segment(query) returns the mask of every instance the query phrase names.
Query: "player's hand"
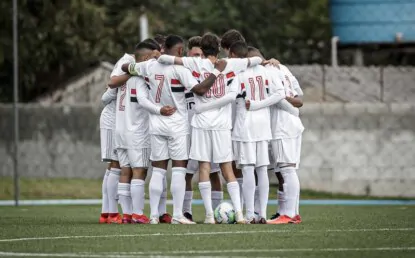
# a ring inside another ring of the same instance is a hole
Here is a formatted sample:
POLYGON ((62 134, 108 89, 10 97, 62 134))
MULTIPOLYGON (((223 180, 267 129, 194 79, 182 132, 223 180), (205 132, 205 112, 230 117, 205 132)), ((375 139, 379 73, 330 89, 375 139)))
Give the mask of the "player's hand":
POLYGON ((221 60, 217 60, 215 64, 215 69, 216 69, 221 72, 223 72, 226 67, 227 63, 225 59, 219 59, 221 60))
POLYGON ((160 114, 164 116, 170 116, 175 113, 176 109, 177 108, 168 105, 167 106, 163 106, 160 110, 160 114))
POLYGON ((282 64, 279 61, 273 58, 272 58, 268 60, 264 60, 262 63, 262 65, 266 65, 269 64, 275 67, 279 68, 279 64, 282 64))
POLYGON ((251 103, 249 99, 245 100, 245 106, 248 111, 250 108, 251 103))

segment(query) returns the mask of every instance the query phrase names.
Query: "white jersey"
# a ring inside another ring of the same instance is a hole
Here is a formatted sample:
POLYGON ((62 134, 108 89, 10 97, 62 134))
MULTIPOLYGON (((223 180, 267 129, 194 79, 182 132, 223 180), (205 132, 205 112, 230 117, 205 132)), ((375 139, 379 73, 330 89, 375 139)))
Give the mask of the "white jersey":
POLYGON ((172 116, 164 116, 157 114, 150 114, 150 134, 169 136, 176 136, 185 135, 190 133, 189 129, 188 118, 187 104, 185 96, 185 91, 189 91, 198 84, 198 81, 194 78, 189 70, 182 66, 176 65, 167 65, 161 64, 154 60, 152 60, 142 63, 136 64, 135 69, 138 74, 139 75, 146 78, 149 86, 149 94, 148 99, 157 106, 162 107, 168 105, 175 107, 177 110, 172 116))
POLYGON ((100 117, 100 129, 111 129, 111 130, 115 128, 115 110, 117 93, 117 89, 112 89, 108 88, 102 97, 102 102, 103 102, 105 106, 102 111, 100 117))
MULTIPOLYGON (((107 89, 107 90, 102 97, 102 101, 106 104, 101 114, 100 121, 100 129, 115 129, 115 123, 116 103, 117 89, 107 89)), ((121 70, 122 64, 136 61, 133 56, 127 54, 123 54, 125 55, 119 59, 115 65, 111 73, 110 77, 118 76, 126 73, 121 70)))
POLYGON ((147 87, 143 78, 137 77, 131 77, 124 86, 120 87, 117 94, 116 117, 116 121, 115 140, 117 148, 130 149, 137 149, 148 148, 150 147, 149 126, 149 116, 147 111, 138 104, 137 97, 137 91, 147 91, 147 87))
POLYGON ((235 123, 232 134, 232 141, 250 142, 267 141, 272 139, 270 115, 270 108, 266 107, 256 110, 246 110, 245 101, 247 99, 251 101, 261 101, 267 99, 271 94, 278 93, 283 99, 284 95, 284 89, 282 84, 279 80, 278 75, 270 73, 264 66, 257 66, 246 69, 246 71, 237 75, 231 84, 237 84, 239 89, 235 123))
MULTIPOLYGON (((248 59, 227 59, 227 64, 225 70, 217 78, 214 84, 208 92, 202 96, 195 95, 195 104, 212 102, 219 98, 220 98, 232 90, 230 86, 232 80, 234 79, 235 75, 247 69, 248 63, 248 59)), ((191 123, 192 127, 199 128, 205 130, 230 130, 232 127, 232 109, 231 104, 228 104, 223 107, 209 110, 193 116, 191 123)), ((182 57, 183 65, 191 70, 193 75, 202 81, 209 77, 210 73, 214 71, 214 64, 208 59, 203 59, 195 57, 182 57)), ((237 91, 237 88, 233 89, 237 91)))
POLYGON ((298 96, 300 91, 301 93, 302 91, 298 81, 294 75, 291 72, 285 65, 280 64, 279 66, 283 76, 284 76, 284 83, 287 83, 288 87, 288 91, 285 93, 290 94, 290 98, 291 97, 297 96, 292 94, 297 93, 298 96))
MULTIPOLYGON (((294 138, 300 135, 304 131, 304 127, 299 117, 297 117, 285 111, 273 106, 271 109, 271 125, 272 135, 273 139, 294 138)), ((289 78, 289 75, 283 71, 271 66, 267 66, 267 69, 272 73, 278 74, 283 83, 285 92, 287 97, 293 97, 297 95, 297 94, 293 88, 289 78)))

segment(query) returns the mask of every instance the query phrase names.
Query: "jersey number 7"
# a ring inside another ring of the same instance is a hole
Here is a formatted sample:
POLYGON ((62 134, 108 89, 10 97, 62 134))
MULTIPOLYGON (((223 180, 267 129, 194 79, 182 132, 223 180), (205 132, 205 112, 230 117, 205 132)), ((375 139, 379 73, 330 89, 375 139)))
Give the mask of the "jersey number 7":
POLYGON ((155 75, 155 80, 159 82, 155 98, 155 102, 158 103, 160 103, 162 90, 164 85, 164 75, 155 75))

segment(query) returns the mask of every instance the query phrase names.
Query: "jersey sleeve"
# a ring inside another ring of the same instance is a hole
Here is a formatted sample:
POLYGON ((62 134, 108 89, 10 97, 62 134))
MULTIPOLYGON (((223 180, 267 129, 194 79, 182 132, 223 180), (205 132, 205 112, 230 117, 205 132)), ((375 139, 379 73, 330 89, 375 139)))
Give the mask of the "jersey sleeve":
POLYGON ((111 73, 110 77, 124 75, 122 74, 126 74, 121 68, 123 64, 132 62, 136 61, 134 59, 134 57, 128 55, 124 55, 123 57, 118 60, 113 69, 111 73))
POLYGON ((141 83, 137 80, 138 81, 135 81, 134 87, 136 90, 138 102, 138 104, 149 112, 153 114, 160 115, 160 113, 161 107, 158 106, 153 103, 149 100, 149 91, 145 83, 141 83))
POLYGON ((199 57, 182 57, 183 66, 190 70, 192 72, 198 72, 198 67, 197 63, 200 61, 197 61, 202 59, 199 57))
POLYGON ((117 97, 117 89, 114 89, 108 88, 104 93, 102 96, 101 100, 104 105, 108 105, 111 101, 116 99, 117 97))
POLYGON ((137 74, 138 76, 145 77, 149 77, 150 73, 150 68, 153 61, 154 63, 154 60, 150 60, 148 61, 137 63, 134 66, 134 70, 137 74))
POLYGON ((232 72, 233 72, 236 74, 238 74, 244 71, 248 68, 248 64, 249 60, 246 58, 231 58, 226 60, 227 61, 227 65, 225 69, 227 71, 226 74, 232 72))
POLYGON ((176 70, 176 75, 181 83, 186 89, 190 91, 191 89, 199 83, 192 74, 189 69, 179 66, 177 66, 175 70, 176 70))

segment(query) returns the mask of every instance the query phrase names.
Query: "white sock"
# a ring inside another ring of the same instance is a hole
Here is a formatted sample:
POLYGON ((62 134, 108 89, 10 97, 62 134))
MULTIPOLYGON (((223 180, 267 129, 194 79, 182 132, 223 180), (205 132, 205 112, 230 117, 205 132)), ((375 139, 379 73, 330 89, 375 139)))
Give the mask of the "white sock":
POLYGON ((260 204, 259 193, 259 189, 257 185, 255 188, 255 196, 254 207, 255 213, 260 214, 260 204))
POLYGON ((243 177, 243 193, 244 201, 246 212, 246 218, 250 219, 254 217, 254 208, 255 186, 255 178, 254 169, 255 169, 253 165, 244 165, 242 169, 243 177))
MULTIPOLYGON (((285 196, 285 192, 283 191, 278 191, 278 213, 281 215, 285 214, 286 201, 285 196)), ((286 185, 287 184, 283 184, 283 188, 285 189, 286 185)))
POLYGON ((223 191, 212 191, 211 193, 212 205, 212 209, 215 210, 218 205, 223 201, 223 191))
POLYGON ((166 205, 167 203, 167 178, 168 177, 164 176, 163 183, 163 191, 160 197, 159 206, 158 205, 159 216, 161 216, 167 213, 166 205))
POLYGON ((103 178, 102 187, 102 206, 101 213, 109 213, 109 203, 108 196, 107 185, 108 177, 110 173, 109 169, 108 171, 107 169, 103 178))
POLYGON ((235 180, 234 182, 229 182, 227 185, 227 189, 233 204, 235 212, 242 212, 240 197, 240 189, 238 184, 235 180))
POLYGON ((300 181, 298 184, 298 190, 296 202, 296 210, 295 214, 297 215, 301 214, 299 212, 299 207, 300 195, 300 191, 301 187, 300 186, 300 181))
POLYGON ((111 168, 110 172, 107 179, 106 185, 108 196, 108 212, 114 214, 114 213, 118 213, 118 205, 117 201, 118 197, 117 197, 119 177, 120 177, 121 170, 116 168, 111 168))
POLYGON ((145 197, 144 199, 145 193, 145 181, 140 179, 133 179, 131 182, 131 194, 133 209, 133 213, 135 214, 142 215, 143 213, 144 205, 145 197))
POLYGON ((237 182, 239 186, 240 196, 241 203, 241 207, 245 206, 244 205, 243 190, 243 178, 236 178, 237 182))
POLYGON ((152 176, 150 180, 149 187, 150 207, 151 213, 151 217, 159 217, 159 208, 160 198, 163 192, 163 181, 165 177, 166 171, 166 170, 159 168, 153 167, 152 176))
POLYGON ((284 179, 284 190, 286 203, 285 208, 285 215, 286 215, 292 218, 296 215, 297 196, 299 191, 299 182, 298 177, 296 171, 294 167, 283 167, 285 168, 281 168, 281 173, 284 179))
POLYGON ((186 180, 185 179, 187 169, 182 167, 173 167, 172 170, 172 174, 171 185, 170 189, 172 194, 173 202, 173 216, 175 217, 179 217, 183 216, 182 209, 183 211, 183 205, 185 193, 186 180))
POLYGON ((118 183, 118 189, 119 201, 124 215, 131 215, 132 213, 132 204, 130 188, 130 184, 128 183, 118 183))
POLYGON ((212 206, 211 193, 211 182, 209 181, 205 182, 199 182, 199 188, 204 204, 206 215, 210 215, 209 216, 213 214, 212 206))
POLYGON ((183 213, 188 212, 188 213, 192 214, 192 203, 193 195, 193 191, 185 191, 185 193, 183 205, 183 213))
POLYGON ((259 198, 260 210, 259 214, 262 218, 266 218, 267 212, 267 207, 269 195, 269 180, 267 170, 267 166, 256 167, 257 176, 258 180, 258 187, 257 185, 259 198))

